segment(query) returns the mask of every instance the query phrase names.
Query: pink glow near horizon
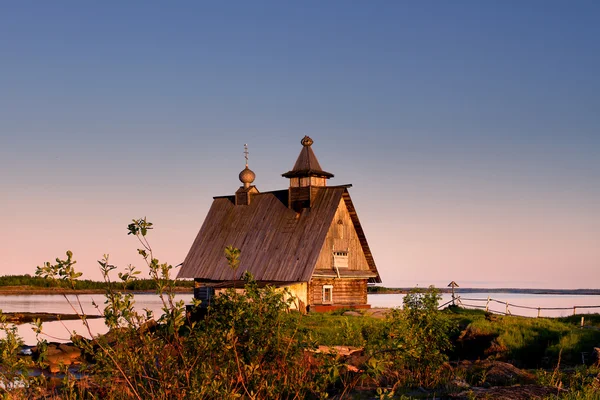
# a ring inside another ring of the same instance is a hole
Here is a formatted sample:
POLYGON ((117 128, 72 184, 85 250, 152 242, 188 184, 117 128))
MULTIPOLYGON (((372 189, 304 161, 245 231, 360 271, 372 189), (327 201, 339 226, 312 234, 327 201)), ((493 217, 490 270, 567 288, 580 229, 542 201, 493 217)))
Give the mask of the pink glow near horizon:
MULTIPOLYGON (((389 193, 389 198, 385 200, 385 186, 370 192, 355 184, 351 192, 385 286, 441 285, 450 280, 473 286, 497 286, 564 288, 586 288, 599 286, 597 274, 600 230, 598 224, 585 213, 575 209, 566 211, 550 206, 533 208, 515 206, 509 207, 487 203, 488 207, 465 207, 448 202, 442 207, 408 197, 394 204, 390 199, 398 199, 399 194, 389 193)), ((144 191, 126 200, 122 194, 111 201, 112 196, 81 192, 76 196, 62 196, 59 190, 49 197, 46 189, 30 197, 14 192, 3 196, 10 204, 1 217, 9 229, 3 229, 1 273, 6 274, 34 273, 36 266, 63 256, 66 250, 72 250, 85 279, 100 279, 97 261, 107 252, 112 263, 121 267, 132 264, 146 271, 136 251, 138 244, 133 237, 126 234, 126 226, 132 217, 147 216, 157 227, 150 235, 156 257, 173 265, 181 263, 203 221, 213 195, 222 193, 210 190, 208 182, 202 191, 196 190, 186 197, 166 196, 146 200, 144 191)), ((232 176, 230 193, 234 191, 237 184, 232 176)), ((282 188, 287 181, 281 178, 282 188)))
POLYGON ((226 4, 197 2, 140 4, 132 2, 80 2, 67 8, 52 2, 5 2, 0 16, 0 152, 0 274, 34 273, 36 266, 72 251, 85 278, 100 279, 96 261, 108 252, 114 265, 143 264, 136 251, 138 245, 125 229, 132 218, 148 217, 157 227, 150 237, 157 258, 175 265, 182 262, 215 196, 234 193, 239 185, 237 177, 244 165, 243 144, 249 143, 249 163, 260 191, 286 188, 288 182, 279 175, 292 167, 306 133, 315 140, 313 147, 323 169, 336 175, 331 184, 354 184, 350 191, 385 286, 444 285, 453 280, 464 285, 566 288, 600 288, 600 53, 598 49, 600 2, 353 2, 333 0, 318 2, 240 2, 233 8, 226 4))

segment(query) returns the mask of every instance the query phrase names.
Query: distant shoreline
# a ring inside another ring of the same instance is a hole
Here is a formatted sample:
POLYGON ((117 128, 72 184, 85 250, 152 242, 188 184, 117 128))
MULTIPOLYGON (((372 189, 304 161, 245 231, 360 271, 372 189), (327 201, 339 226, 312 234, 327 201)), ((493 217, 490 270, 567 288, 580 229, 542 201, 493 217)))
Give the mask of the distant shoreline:
MULTIPOLYGON (((472 293, 499 293, 522 294, 551 295, 600 295, 600 289, 544 289, 522 288, 455 288, 455 293, 459 294, 472 293)), ((106 289, 77 289, 32 287, 14 286, 5 286, 0 288, 0 296, 21 295, 74 295, 97 294, 106 294, 106 289)), ((368 294, 372 295, 377 294, 406 294, 415 288, 389 288, 376 286, 368 288, 368 294)), ((137 294, 152 294, 157 292, 153 289, 139 290, 126 290, 118 289, 120 291, 137 294)), ((193 293, 193 288, 189 287, 177 287, 173 289, 175 293, 193 293)), ((442 293, 452 293, 450 288, 436 288, 442 293)))
MULTIPOLYGON (((0 296, 23 295, 74 295, 97 294, 106 294, 106 289, 79 289, 77 290, 61 288, 44 288, 32 287, 28 288, 18 287, 0 287, 0 296)), ((129 290, 115 289, 122 292, 138 294, 153 294, 157 291, 153 289, 143 290, 129 290)), ((173 289, 175 293, 193 293, 193 288, 187 287, 177 287, 173 289)))
MULTIPOLYGON (((543 289, 521 288, 455 288, 455 293, 459 294, 472 293, 499 293, 522 294, 551 295, 600 295, 600 289, 543 289)), ((374 287, 368 287, 368 294, 406 294, 415 288, 396 288, 374 287)), ((452 293, 451 288, 436 288, 442 293, 452 293)))

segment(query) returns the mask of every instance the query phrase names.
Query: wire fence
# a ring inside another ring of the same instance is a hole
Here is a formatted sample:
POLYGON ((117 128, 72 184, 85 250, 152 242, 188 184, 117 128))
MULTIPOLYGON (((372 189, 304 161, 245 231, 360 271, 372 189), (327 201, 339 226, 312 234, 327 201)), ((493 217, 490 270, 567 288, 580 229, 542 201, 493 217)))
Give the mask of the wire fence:
POLYGON ((546 315, 542 315, 542 311, 557 311, 572 310, 573 315, 577 315, 577 310, 588 309, 597 309, 600 313, 600 305, 578 305, 570 307, 535 307, 510 303, 507 301, 498 300, 490 297, 484 298, 465 298, 457 295, 456 297, 440 306, 437 308, 441 309, 451 304, 455 304, 464 308, 477 309, 481 309, 494 314, 519 316, 526 317, 532 317, 532 315, 524 315, 516 313, 513 313, 511 309, 523 309, 537 311, 537 317, 548 316, 546 315), (499 304, 504 306, 504 311, 498 310, 490 306, 495 304, 499 304), (485 302, 485 305, 479 304, 470 304, 464 302, 485 302))

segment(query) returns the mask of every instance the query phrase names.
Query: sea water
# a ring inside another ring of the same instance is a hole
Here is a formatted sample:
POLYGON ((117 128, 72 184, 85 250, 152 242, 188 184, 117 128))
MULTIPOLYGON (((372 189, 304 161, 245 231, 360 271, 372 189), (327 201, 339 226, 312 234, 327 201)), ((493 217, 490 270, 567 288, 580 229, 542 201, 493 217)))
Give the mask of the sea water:
MULTIPOLYGON (((555 317, 586 313, 600 313, 600 295, 577 295, 502 293, 487 293, 483 291, 478 293, 465 293, 457 294, 456 303, 465 307, 483 309, 487 307, 490 312, 505 313, 530 317, 546 317, 555 317), (561 308, 557 310, 547 310, 543 308, 561 308), (583 308, 583 306, 595 306, 595 308, 583 308)), ((4 312, 43 312, 61 314, 72 314, 84 312, 88 315, 102 315, 105 298, 102 294, 63 295, 0 295, 0 309, 4 312)), ((108 329, 102 318, 87 320, 87 327, 79 320, 45 322, 43 326, 44 338, 49 341, 68 342, 73 332, 88 338, 96 335, 106 333, 108 329)), ((145 310, 150 310, 157 319, 161 313, 162 302, 157 294, 142 293, 134 295, 136 311, 145 314, 145 310)), ((404 294, 368 294, 368 303, 373 307, 389 308, 402 306, 404 294)), ((31 324, 18 325, 18 331, 25 344, 32 345, 36 344, 36 337, 31 324)), ((193 294, 176 294, 175 300, 184 300, 186 304, 190 304, 193 294)), ((441 295, 440 306, 447 306, 451 301, 451 294, 445 293, 441 295)))

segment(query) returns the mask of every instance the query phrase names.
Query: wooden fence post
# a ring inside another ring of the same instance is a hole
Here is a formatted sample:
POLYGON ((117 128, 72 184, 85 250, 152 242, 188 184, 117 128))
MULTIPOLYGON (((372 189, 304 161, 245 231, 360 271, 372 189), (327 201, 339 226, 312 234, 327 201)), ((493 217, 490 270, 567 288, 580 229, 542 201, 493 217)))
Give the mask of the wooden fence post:
POLYGON ((505 315, 509 315, 510 311, 509 313, 509 303, 507 302, 505 302, 506 306, 505 313, 505 315))
POLYGON ((538 307, 538 308, 537 312, 538 310, 537 316, 539 319, 540 315, 540 307, 538 307))
POLYGON ((485 311, 488 312, 489 312, 489 305, 490 301, 490 297, 488 294, 487 301, 485 311))
POLYGON ((573 309, 573 315, 576 315, 576 306, 574 306, 573 309))

